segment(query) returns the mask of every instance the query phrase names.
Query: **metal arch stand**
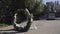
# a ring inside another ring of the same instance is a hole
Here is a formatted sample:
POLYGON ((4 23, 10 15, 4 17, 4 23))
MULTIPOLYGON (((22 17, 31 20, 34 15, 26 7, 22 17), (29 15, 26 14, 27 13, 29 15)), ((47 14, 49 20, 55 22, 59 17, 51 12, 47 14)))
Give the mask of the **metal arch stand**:
MULTIPOLYGON (((28 19, 28 21, 26 26, 23 27, 25 28, 21 27, 15 25, 17 25, 16 20, 15 18, 14 20, 14 24, 13 22, 14 26, 13 24, 15 30, 19 32, 27 32, 29 29, 33 21, 33 19, 30 13, 27 8, 25 9, 28 19)), ((13 17, 17 18, 15 16, 13 17)), ((16 15, 18 14, 14 14, 16 15)))

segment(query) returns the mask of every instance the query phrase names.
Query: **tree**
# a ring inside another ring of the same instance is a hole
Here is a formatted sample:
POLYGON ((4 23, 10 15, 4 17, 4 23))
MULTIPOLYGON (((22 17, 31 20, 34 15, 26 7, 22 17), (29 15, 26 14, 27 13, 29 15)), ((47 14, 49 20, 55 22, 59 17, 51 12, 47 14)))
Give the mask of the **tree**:
POLYGON ((42 2, 44 0, 26 0, 26 5, 30 11, 31 12, 34 14, 38 14, 42 12, 43 11, 43 7, 42 2))
POLYGON ((36 1, 35 9, 34 7, 35 10, 35 13, 33 14, 39 14, 43 11, 43 7, 42 0, 38 1, 40 2, 36 1))
POLYGON ((39 2, 37 0, 2 0, 0 1, 0 7, 1 9, 0 9, 0 21, 3 21, 1 23, 4 22, 5 23, 6 22, 6 23, 9 23, 10 25, 11 21, 13 21, 13 17, 15 13, 18 12, 16 11, 17 9, 25 9, 25 8, 28 8, 29 9, 30 13, 33 13, 33 14, 38 14, 42 12, 42 0, 40 0, 39 2), (4 19, 2 19, 3 17, 4 19), (4 21, 3 20, 4 20, 4 21), (9 23, 10 22, 10 23, 9 23))

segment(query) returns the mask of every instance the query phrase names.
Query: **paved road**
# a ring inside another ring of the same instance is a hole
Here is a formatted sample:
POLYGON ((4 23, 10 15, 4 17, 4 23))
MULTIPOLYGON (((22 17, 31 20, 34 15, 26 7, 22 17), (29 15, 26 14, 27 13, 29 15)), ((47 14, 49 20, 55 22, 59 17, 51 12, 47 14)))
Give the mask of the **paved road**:
POLYGON ((27 32, 22 32, 20 33, 13 30, 12 31, 13 27, 14 26, 9 26, 4 28, 0 28, 0 34, 60 34, 60 20, 41 20, 37 21, 34 21, 31 26, 32 28, 35 24, 37 26, 37 30, 33 29, 31 29, 27 32))

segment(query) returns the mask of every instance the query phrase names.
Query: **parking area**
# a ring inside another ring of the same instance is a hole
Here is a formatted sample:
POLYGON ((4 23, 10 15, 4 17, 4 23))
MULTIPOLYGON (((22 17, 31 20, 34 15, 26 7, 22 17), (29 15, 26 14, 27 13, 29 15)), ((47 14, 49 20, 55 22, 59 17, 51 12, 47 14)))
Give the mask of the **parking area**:
POLYGON ((18 32, 13 30, 13 26, 9 26, 4 28, 0 28, 0 33, 3 34, 60 34, 60 20, 37 20, 39 21, 34 21, 31 26, 32 28, 33 26, 33 29, 29 29, 29 31, 27 32, 18 32), (34 29, 35 25, 37 28, 38 29, 34 29))

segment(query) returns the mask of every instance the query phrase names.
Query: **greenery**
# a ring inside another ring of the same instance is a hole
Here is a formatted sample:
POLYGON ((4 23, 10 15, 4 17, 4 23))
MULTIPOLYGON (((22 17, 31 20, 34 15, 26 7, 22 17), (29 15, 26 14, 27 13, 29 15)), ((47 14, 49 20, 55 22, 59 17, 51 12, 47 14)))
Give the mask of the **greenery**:
POLYGON ((33 9, 35 9, 35 14, 39 14, 43 12, 43 7, 42 0, 38 1, 40 2, 37 1, 35 7, 37 7, 33 9))
MULTIPOLYGON (((28 8, 30 12, 34 14, 38 14, 42 12, 43 10, 42 0, 38 1, 39 0, 0 0, 0 22, 1 24, 4 23, 8 24, 12 24, 14 19, 14 15, 17 11, 15 10, 19 9, 23 8, 22 9, 28 8)), ((1 25, 0 25, 0 26, 1 26, 1 25)))
POLYGON ((0 28, 5 27, 10 25, 4 24, 0 24, 0 28))
POLYGON ((26 5, 29 5, 27 6, 31 13, 35 14, 39 14, 39 13, 43 12, 43 6, 42 1, 44 0, 28 0, 26 5))

